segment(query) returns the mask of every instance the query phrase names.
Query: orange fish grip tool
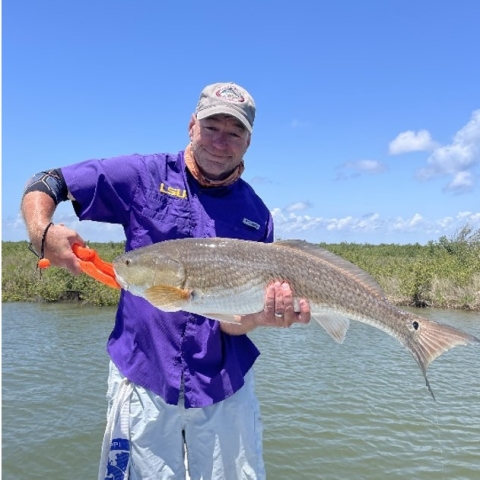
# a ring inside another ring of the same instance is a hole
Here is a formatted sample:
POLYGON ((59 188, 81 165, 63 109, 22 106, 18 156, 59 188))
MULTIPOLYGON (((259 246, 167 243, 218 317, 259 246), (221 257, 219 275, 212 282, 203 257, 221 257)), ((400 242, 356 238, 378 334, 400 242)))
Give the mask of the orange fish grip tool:
POLYGON ((87 247, 83 247, 78 244, 73 244, 72 249, 73 253, 78 257, 81 270, 96 280, 110 287, 119 289, 121 288, 116 279, 114 270, 112 264, 104 261, 100 258, 95 250, 87 247))

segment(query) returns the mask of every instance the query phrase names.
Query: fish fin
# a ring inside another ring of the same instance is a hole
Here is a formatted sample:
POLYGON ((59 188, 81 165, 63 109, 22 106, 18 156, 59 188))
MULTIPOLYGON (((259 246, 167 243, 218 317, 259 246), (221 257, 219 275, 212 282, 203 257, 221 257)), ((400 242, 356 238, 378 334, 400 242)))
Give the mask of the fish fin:
POLYGON ((359 267, 337 255, 317 245, 301 240, 281 240, 283 241, 278 241, 273 244, 282 247, 291 248, 313 256, 334 267, 339 269, 343 272, 351 275, 355 277, 368 287, 372 293, 378 297, 385 298, 384 292, 375 280, 369 274, 359 267))
POLYGON ((443 353, 456 346, 461 345, 465 346, 473 344, 480 345, 480 339, 474 336, 448 325, 435 322, 416 315, 412 315, 408 318, 411 323, 410 336, 400 340, 411 353, 417 362, 421 369, 425 379, 427 388, 435 400, 435 397, 429 383, 426 373, 429 364, 443 353))
POLYGON ((180 309, 190 298, 190 291, 166 285, 156 285, 145 290, 145 298, 156 307, 166 311, 175 311, 180 309))
POLYGON ((205 313, 207 314, 202 314, 203 316, 222 322, 228 323, 239 324, 241 320, 241 318, 239 315, 225 314, 209 313, 205 313))
POLYGON ((342 344, 344 340, 349 327, 350 323, 348 318, 340 314, 335 313, 331 313, 325 314, 326 313, 318 314, 313 313, 312 316, 325 330, 334 340, 341 344, 342 344))

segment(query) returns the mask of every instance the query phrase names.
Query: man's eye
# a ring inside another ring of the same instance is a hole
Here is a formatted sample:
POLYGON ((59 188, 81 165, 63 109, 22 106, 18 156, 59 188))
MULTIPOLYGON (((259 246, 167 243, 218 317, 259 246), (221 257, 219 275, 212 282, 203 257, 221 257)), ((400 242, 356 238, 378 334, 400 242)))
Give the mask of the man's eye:
POLYGON ((213 133, 217 132, 218 129, 216 127, 210 126, 204 126, 205 130, 209 133, 213 133))

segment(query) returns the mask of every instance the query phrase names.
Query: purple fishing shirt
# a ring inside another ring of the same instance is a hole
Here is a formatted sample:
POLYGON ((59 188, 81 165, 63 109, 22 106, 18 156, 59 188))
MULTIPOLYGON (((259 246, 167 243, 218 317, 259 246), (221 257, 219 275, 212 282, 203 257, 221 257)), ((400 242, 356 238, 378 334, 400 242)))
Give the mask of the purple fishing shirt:
MULTIPOLYGON (((226 187, 202 188, 186 168, 183 151, 175 154, 132 155, 100 160, 91 160, 61 168, 69 190, 75 199, 73 204, 79 219, 122 224, 126 238, 126 251, 171 239, 191 237, 226 237, 265 242, 273 242, 273 224, 270 212, 250 186, 241 179, 226 187)), ((129 380, 158 394, 169 404, 177 404, 183 377, 186 408, 201 407, 221 401, 236 392, 244 383, 244 376, 252 366, 260 352, 246 335, 232 336, 221 332, 218 322, 201 316, 181 311, 168 313, 156 309, 145 300, 122 290, 114 328, 108 340, 107 349, 112 361, 129 380)))

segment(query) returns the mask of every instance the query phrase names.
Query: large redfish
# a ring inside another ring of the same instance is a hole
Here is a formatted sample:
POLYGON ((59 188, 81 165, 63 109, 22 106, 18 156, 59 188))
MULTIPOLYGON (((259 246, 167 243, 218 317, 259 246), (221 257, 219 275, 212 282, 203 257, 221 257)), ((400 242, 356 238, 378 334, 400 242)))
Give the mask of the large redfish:
POLYGON ((270 244, 223 238, 183 239, 162 242, 129 252, 115 259, 113 263, 117 280, 123 289, 142 297, 161 310, 168 311, 182 310, 223 321, 238 322, 238 316, 258 312, 264 308, 266 286, 276 280, 288 282, 293 291, 296 304, 300 298, 308 299, 313 317, 339 344, 343 342, 349 326, 349 319, 360 321, 384 331, 394 337, 409 350, 421 368, 432 396, 426 373, 427 366, 441 354, 454 346, 480 343, 479 339, 450 326, 434 322, 412 313, 402 311, 387 300, 377 283, 365 272, 351 263, 317 246, 301 241, 281 241, 270 244))

